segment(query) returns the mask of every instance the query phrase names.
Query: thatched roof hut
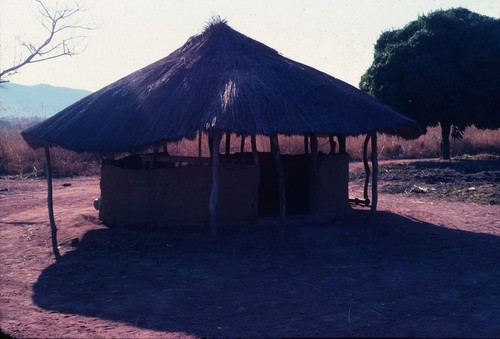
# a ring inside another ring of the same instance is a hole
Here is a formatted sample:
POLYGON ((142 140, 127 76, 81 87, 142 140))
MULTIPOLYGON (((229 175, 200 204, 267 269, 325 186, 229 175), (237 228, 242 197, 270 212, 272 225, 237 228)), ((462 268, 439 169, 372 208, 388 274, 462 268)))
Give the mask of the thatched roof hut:
MULTIPOLYGON (((132 152, 186 138, 192 139, 202 132, 209 136, 211 143, 212 182, 210 198, 210 215, 213 233, 215 228, 215 216, 219 190, 219 143, 223 133, 251 136, 254 156, 256 152, 255 136, 267 136, 271 138, 279 185, 280 215, 285 218, 285 178, 277 135, 303 135, 310 143, 312 164, 317 167, 317 136, 337 136, 343 153, 342 140, 347 136, 366 134, 372 137, 372 146, 376 147, 376 133, 381 132, 411 138, 419 136, 421 131, 415 122, 389 108, 376 99, 340 80, 313 68, 286 58, 273 49, 234 30, 223 21, 217 21, 208 25, 202 33, 192 37, 181 47, 166 57, 119 80, 71 105, 54 116, 22 133, 25 140, 32 148, 45 147, 47 156, 49 147, 57 145, 71 150, 104 153, 132 152)), ((345 174, 341 180, 348 181, 345 174)), ((345 156, 342 163, 348 164, 345 156)))
POLYGON ((310 67, 286 58, 273 49, 236 31, 223 22, 209 24, 202 34, 192 37, 183 46, 166 57, 129 75, 81 100, 40 124, 23 132, 24 139, 34 148, 49 145, 57 145, 76 151, 103 152, 118 152, 139 149, 152 144, 195 137, 198 131, 220 130, 246 135, 341 135, 346 136, 364 134, 376 131, 410 137, 418 136, 420 131, 413 121, 390 109, 374 98, 342 81, 310 67))

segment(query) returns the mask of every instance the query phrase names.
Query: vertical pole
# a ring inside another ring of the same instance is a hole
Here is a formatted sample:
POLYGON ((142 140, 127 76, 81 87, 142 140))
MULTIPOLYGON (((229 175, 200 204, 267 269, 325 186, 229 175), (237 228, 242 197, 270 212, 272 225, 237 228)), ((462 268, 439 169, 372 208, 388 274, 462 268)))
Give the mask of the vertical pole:
POLYGON ((370 169, 368 161, 367 150, 371 135, 367 133, 363 146, 363 163, 365 171, 364 195, 365 205, 368 206, 369 204, 368 192, 368 188, 371 172, 370 174, 370 169))
POLYGON ((270 138, 270 151, 273 155, 275 153, 275 149, 274 144, 271 136, 270 138))
POLYGON ((47 198, 49 219, 51 228, 51 232, 52 248, 56 259, 61 258, 58 248, 57 239, 57 228, 55 222, 54 214, 53 209, 52 184, 52 175, 50 155, 49 147, 45 146, 46 170, 48 193, 47 198))
POLYGON ((375 214, 377 208, 378 198, 378 164, 377 141, 377 133, 376 131, 371 134, 371 144, 372 148, 371 155, 373 173, 372 184, 372 205, 371 210, 372 214, 375 214))
POLYGON ((213 155, 213 137, 209 132, 208 137, 208 142, 210 157, 214 156, 213 155))
POLYGON ((279 208, 280 220, 281 227, 283 232, 285 230, 286 216, 286 202, 285 181, 283 165, 281 157, 279 144, 277 135, 273 135, 270 139, 273 146, 273 150, 275 158, 276 167, 278 179, 279 208))
POLYGON ((245 135, 241 135, 240 153, 243 153, 244 152, 245 142, 245 135))
POLYGON ((310 137, 311 157, 312 163, 314 170, 316 170, 318 162, 318 143, 317 136, 315 135, 311 135, 310 137))
POLYGON ((212 135, 212 186, 209 205, 210 216, 211 238, 216 239, 218 234, 216 219, 216 212, 218 200, 219 190, 219 149, 221 138, 221 133, 215 130, 212 135))
POLYGON ((309 198, 308 201, 308 211, 310 214, 314 214, 317 212, 319 204, 318 197, 319 186, 318 173, 319 166, 318 165, 318 141, 317 136, 312 134, 310 137, 310 147, 311 157, 309 167, 309 177, 302 179, 308 181, 309 198))
POLYGON ((201 159, 202 153, 202 132, 201 129, 198 133, 198 157, 200 157, 201 159))
POLYGON ((309 140, 307 135, 304 135, 304 153, 307 154, 309 153, 309 140))
POLYGON ((332 155, 334 155, 336 151, 336 144, 334 140, 334 137, 333 136, 329 136, 330 152, 329 154, 332 155))
MULTIPOLYGON (((155 164, 156 160, 159 150, 160 146, 159 145, 155 145, 153 151, 151 158, 149 169, 153 169, 153 168, 155 164)), ((166 145, 165 143, 165 145, 164 148, 166 145)))
POLYGON ((225 147, 225 154, 228 155, 230 154, 230 149, 231 135, 228 131, 226 134, 225 147))
POLYGON ((344 136, 338 136, 339 148, 339 153, 342 154, 346 153, 346 137, 344 136))
POLYGON ((259 158, 258 153, 256 142, 256 135, 251 135, 251 142, 252 154, 254 162, 254 164, 258 166, 259 162, 259 158))
POLYGON ((168 144, 166 141, 163 146, 164 151, 165 155, 169 156, 168 149, 168 144))

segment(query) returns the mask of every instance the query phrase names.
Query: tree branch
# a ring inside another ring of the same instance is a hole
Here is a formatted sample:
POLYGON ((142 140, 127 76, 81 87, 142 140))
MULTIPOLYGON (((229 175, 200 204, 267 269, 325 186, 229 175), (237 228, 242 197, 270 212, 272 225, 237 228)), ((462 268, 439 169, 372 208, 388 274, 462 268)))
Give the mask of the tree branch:
POLYGON ((87 37, 83 35, 73 35, 67 38, 61 35, 63 31, 70 31, 91 30, 95 28, 81 25, 76 22, 67 22, 79 13, 84 11, 80 1, 75 1, 73 8, 58 9, 56 4, 53 9, 48 8, 43 0, 35 0, 38 6, 38 11, 41 17, 40 22, 47 32, 47 35, 44 41, 38 44, 26 41, 19 41, 19 44, 28 51, 28 56, 24 57, 20 55, 11 67, 0 71, 0 83, 8 82, 4 78, 17 73, 19 69, 31 63, 36 63, 53 59, 65 56, 72 56, 80 53, 77 46, 87 37))

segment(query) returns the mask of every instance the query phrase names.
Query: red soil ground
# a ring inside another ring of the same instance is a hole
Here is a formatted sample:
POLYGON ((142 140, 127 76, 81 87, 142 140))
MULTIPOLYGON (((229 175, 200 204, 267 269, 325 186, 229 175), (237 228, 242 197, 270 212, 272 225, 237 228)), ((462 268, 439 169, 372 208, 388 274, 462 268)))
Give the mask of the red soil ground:
MULTIPOLYGON (((218 241, 210 241, 208 232, 110 229, 98 223, 92 200, 99 195, 98 177, 86 177, 54 180, 54 201, 62 258, 56 262, 51 254, 49 225, 47 221, 45 180, 0 179, 0 329, 12 337, 202 337, 365 336, 500 337, 500 205, 475 204, 468 199, 446 199, 430 190, 429 194, 408 190, 397 193, 387 189, 397 184, 395 177, 386 181, 382 174, 378 214, 374 220, 366 210, 357 207, 352 215, 328 224, 292 223, 283 238, 275 226, 258 225, 234 230, 222 230, 218 241)), ((362 179, 357 176, 350 185, 354 195, 360 196, 362 179)), ((417 185, 402 177, 400 185, 417 185)), ((488 184, 499 190, 495 179, 488 184)), ((471 181, 476 190, 483 186, 471 181)))

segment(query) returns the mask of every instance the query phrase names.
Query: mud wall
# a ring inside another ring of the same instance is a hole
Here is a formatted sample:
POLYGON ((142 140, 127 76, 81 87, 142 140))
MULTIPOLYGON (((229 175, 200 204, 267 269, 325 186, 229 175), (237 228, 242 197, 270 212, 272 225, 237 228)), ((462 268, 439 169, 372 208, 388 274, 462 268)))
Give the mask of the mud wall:
POLYGON ((349 180, 349 157, 347 153, 319 157, 316 169, 312 165, 309 172, 309 214, 314 220, 321 221, 328 221, 334 218, 347 213, 351 210, 349 202, 348 184, 349 180))
MULTIPOLYGON (((200 165, 144 170, 120 168, 107 163, 101 169, 101 204, 99 214, 100 219, 107 225, 147 225, 167 227, 180 227, 209 225, 209 200, 212 182, 212 169, 210 165, 200 165)), ((220 179, 219 198, 217 214, 219 224, 223 226, 254 222, 258 215, 257 204, 258 200, 259 170, 257 166, 246 164, 220 164, 220 179)))

